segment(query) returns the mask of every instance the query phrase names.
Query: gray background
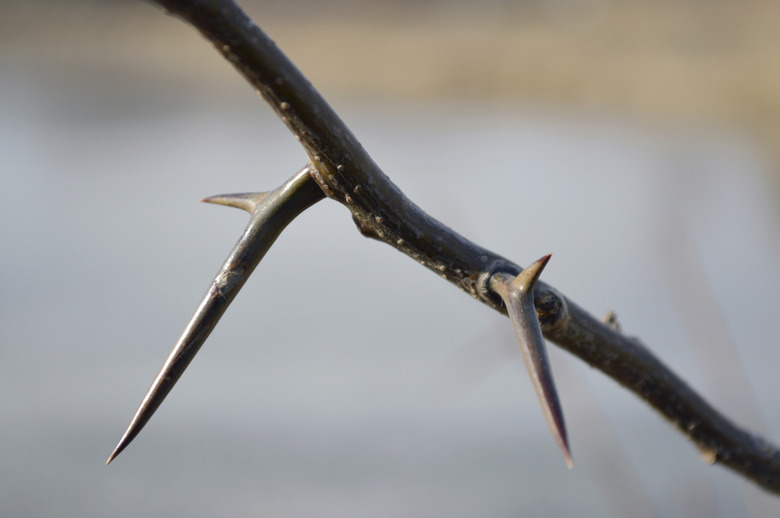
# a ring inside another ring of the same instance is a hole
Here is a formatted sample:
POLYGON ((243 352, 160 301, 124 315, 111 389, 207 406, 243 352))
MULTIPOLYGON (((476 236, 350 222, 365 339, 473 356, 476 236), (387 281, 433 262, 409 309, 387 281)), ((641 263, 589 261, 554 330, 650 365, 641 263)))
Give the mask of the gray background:
MULTIPOLYGON (((343 207, 325 200, 293 222, 273 247, 178 385, 142 434, 109 468, 103 465, 164 358, 246 221, 246 213, 196 202, 211 193, 272 189, 303 165, 305 157, 283 125, 197 35, 145 5, 151 18, 189 35, 191 60, 211 60, 230 86, 212 92, 171 89, 164 71, 130 80, 98 69, 53 68, 33 52, 6 45, 0 65, 0 221, 2 288, 0 295, 0 508, 5 516, 628 516, 776 516, 779 501, 720 467, 708 467, 689 443, 639 400, 578 360, 551 346, 550 352, 569 429, 576 469, 568 472, 547 431, 508 322, 399 253, 359 235, 343 207)), ((549 252, 554 253, 543 278, 598 316, 614 309, 626 333, 637 336, 716 406, 745 426, 776 441, 780 424, 775 395, 780 361, 776 348, 780 245, 772 160, 750 134, 737 127, 699 122, 661 123, 613 113, 589 113, 516 99, 360 99, 335 90, 332 103, 387 174, 419 205, 463 235, 524 265, 549 252)))

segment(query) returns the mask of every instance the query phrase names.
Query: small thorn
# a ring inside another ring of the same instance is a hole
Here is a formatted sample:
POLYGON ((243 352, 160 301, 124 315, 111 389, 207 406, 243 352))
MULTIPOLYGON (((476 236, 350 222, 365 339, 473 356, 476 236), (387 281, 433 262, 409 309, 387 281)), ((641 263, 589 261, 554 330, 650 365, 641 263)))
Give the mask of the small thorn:
POLYGON ((622 331, 621 326, 617 316, 614 311, 610 311, 603 317, 602 321, 606 324, 613 329, 617 331, 622 331))
POLYGON ((547 254, 524 269, 512 282, 513 287, 524 292, 532 292, 535 285, 543 270, 551 257, 552 254, 547 254))
POLYGON ((573 468, 573 462, 570 453, 563 414, 554 383, 543 337, 534 304, 533 289, 540 275, 552 255, 546 255, 529 266, 515 277, 505 273, 496 273, 491 277, 490 286, 503 300, 517 337, 526 367, 542 408, 546 421, 555 441, 562 453, 567 467, 573 468))
POLYGON ((200 202, 210 203, 233 207, 245 210, 251 214, 268 194, 267 192, 261 192, 257 193, 245 193, 225 194, 212 196, 201 199, 200 202))

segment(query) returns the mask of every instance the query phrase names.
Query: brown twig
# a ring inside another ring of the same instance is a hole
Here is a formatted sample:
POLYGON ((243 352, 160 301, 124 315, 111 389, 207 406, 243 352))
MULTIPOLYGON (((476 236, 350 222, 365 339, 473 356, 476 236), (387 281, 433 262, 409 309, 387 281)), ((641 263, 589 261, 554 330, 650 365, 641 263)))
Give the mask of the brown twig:
MULTIPOLYGON (((346 206, 362 234, 386 242, 494 309, 507 313, 501 299, 490 287, 490 278, 497 273, 518 274, 522 269, 510 261, 467 240, 431 217, 410 201, 380 170, 347 127, 307 80, 265 34, 230 0, 155 0, 159 5, 193 25, 233 64, 258 91, 301 143, 308 156, 310 173, 324 194, 346 206)), ((595 319, 549 286, 539 281, 534 292, 537 314, 545 337, 603 372, 648 402, 693 441, 711 463, 722 463, 771 492, 780 493, 780 451, 764 440, 734 425, 705 401, 638 341, 595 319)))

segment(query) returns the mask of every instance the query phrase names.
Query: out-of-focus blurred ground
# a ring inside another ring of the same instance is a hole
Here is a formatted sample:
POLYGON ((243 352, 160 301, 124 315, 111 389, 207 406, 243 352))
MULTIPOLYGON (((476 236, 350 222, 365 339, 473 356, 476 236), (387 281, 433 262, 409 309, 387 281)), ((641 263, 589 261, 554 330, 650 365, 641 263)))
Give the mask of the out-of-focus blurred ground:
MULTIPOLYGON (((266 1, 252 0, 241 3, 327 97, 415 99, 468 98, 517 100, 577 110, 635 117, 650 121, 734 125, 752 134, 778 160, 780 143, 780 3, 772 0, 718 1, 633 0, 541 1, 464 0, 266 1)), ((104 76, 107 80, 134 84, 163 76, 169 88, 223 94, 243 85, 232 75, 213 72, 228 65, 191 36, 189 29, 160 15, 156 7, 133 1, 30 2, 16 1, 5 4, 0 22, 0 46, 4 60, 21 60, 52 73, 74 76, 104 76)))

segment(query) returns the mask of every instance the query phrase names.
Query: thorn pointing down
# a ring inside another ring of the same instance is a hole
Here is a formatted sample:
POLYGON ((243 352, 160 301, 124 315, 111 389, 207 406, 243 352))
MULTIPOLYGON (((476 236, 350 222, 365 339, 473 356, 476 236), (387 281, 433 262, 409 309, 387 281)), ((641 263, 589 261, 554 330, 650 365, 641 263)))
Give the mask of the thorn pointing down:
POLYGON ((308 167, 305 167, 281 186, 270 193, 255 193, 220 195, 207 198, 202 201, 236 207, 249 211, 252 215, 249 223, 207 291, 192 317, 149 388, 125 433, 106 462, 108 464, 129 445, 149 420, 166 397, 205 341, 246 280, 285 227, 304 210, 325 197, 322 191, 310 176, 308 167))
POLYGON ((573 462, 570 452, 562 410, 555 387, 543 337, 534 304, 534 287, 541 273, 551 256, 546 255, 529 266, 515 277, 507 273, 500 272, 493 275, 490 281, 490 288, 501 297, 505 304, 519 343, 525 364, 541 405, 544 415, 554 439, 561 451, 567 466, 573 469, 573 462))

